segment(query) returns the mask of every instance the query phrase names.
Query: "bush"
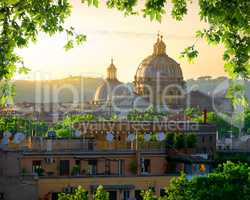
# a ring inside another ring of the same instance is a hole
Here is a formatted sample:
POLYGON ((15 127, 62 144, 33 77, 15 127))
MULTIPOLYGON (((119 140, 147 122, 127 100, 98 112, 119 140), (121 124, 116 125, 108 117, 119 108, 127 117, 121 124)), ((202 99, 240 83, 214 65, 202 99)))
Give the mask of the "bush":
POLYGON ((84 190, 81 186, 77 186, 79 187, 71 194, 67 194, 63 193, 59 194, 59 196, 58 200, 88 200, 88 195, 86 190, 84 190))
POLYGON ((105 191, 102 185, 99 185, 97 188, 97 189, 94 195, 94 200, 109 200, 109 193, 105 191))

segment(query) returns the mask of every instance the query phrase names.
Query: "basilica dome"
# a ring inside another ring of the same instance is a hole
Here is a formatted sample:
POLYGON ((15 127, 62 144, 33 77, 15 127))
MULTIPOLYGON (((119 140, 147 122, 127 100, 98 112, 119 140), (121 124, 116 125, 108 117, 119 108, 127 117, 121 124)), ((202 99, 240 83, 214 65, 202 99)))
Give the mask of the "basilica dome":
POLYGON ((173 59, 169 57, 166 53, 166 46, 163 40, 163 36, 158 35, 157 40, 153 47, 153 53, 142 61, 137 69, 134 79, 134 83, 136 94, 144 96, 148 96, 148 100, 150 100, 153 105, 165 104, 166 100, 169 104, 173 104, 175 108, 177 104, 180 104, 179 97, 183 92, 184 84, 182 70, 179 64, 173 59))
POLYGON ((113 65, 113 60, 112 58, 110 66, 107 69, 107 77, 104 81, 97 89, 95 93, 94 99, 94 103, 97 104, 101 104, 111 100, 114 100, 114 98, 122 97, 128 95, 129 91, 128 92, 128 87, 117 79, 117 70, 114 64, 113 65))
POLYGON ((153 54, 145 58, 141 63, 138 68, 136 72, 135 79, 136 81, 140 79, 153 79, 158 77, 160 78, 164 78, 170 81, 182 81, 183 79, 182 71, 180 65, 173 59, 169 57, 166 53, 166 46, 162 39, 162 35, 161 38, 158 35, 157 41, 154 46, 154 50, 153 54))

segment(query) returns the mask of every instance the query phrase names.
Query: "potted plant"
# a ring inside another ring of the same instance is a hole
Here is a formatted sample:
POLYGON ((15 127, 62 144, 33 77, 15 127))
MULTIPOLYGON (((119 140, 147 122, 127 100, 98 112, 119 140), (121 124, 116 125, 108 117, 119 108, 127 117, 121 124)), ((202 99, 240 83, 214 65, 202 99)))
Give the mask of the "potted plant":
POLYGON ((136 160, 132 160, 130 163, 129 169, 130 167, 130 172, 135 175, 136 173, 137 175, 137 161, 136 160))
POLYGON ((74 165, 76 166, 73 166, 71 173, 72 176, 79 176, 80 174, 80 172, 81 170, 79 165, 74 165))
POLYGON ((37 168, 36 172, 38 176, 43 176, 44 174, 44 169, 42 168, 37 168))

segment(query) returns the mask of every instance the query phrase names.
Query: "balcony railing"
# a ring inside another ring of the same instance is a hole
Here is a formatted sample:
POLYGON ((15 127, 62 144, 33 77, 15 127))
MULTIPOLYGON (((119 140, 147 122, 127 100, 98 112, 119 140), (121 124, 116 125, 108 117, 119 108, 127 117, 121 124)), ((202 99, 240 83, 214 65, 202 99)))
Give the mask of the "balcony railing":
POLYGON ((24 152, 62 152, 60 153, 67 152, 85 152, 89 153, 94 152, 98 152, 103 153, 113 151, 114 153, 125 152, 131 153, 136 150, 140 150, 142 152, 165 152, 166 150, 165 146, 166 146, 164 142, 125 142, 115 141, 111 143, 107 141, 100 141, 77 139, 50 139, 32 138, 32 140, 25 142, 27 143, 22 144, 17 147, 20 150, 24 152))

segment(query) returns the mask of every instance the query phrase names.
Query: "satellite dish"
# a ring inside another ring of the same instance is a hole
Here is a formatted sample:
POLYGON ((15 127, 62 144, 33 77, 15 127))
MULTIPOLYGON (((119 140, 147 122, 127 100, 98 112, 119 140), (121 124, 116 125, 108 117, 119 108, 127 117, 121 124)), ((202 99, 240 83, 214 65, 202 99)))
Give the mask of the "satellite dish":
POLYGON ((3 138, 1 144, 2 145, 8 145, 9 141, 9 139, 12 135, 12 133, 8 131, 5 131, 3 134, 3 138))
POLYGON ((114 135, 110 132, 108 132, 106 136, 106 138, 108 142, 112 142, 114 138, 114 135))
POLYGON ((8 145, 9 139, 6 137, 5 136, 2 140, 1 145, 8 145))
POLYGON ((16 133, 14 136, 13 144, 14 142, 14 144, 18 144, 22 142, 25 138, 25 135, 22 133, 16 133))
POLYGON ((12 133, 8 131, 6 131, 3 133, 3 137, 6 138, 10 138, 12 135, 12 133))
POLYGON ((150 141, 151 137, 150 133, 145 133, 144 136, 144 140, 148 142, 150 141))
POLYGON ((79 130, 75 130, 74 134, 76 138, 77 137, 80 137, 81 136, 81 132, 79 130))
POLYGON ((135 140, 135 134, 133 133, 129 133, 127 138, 128 139, 126 140, 131 142, 135 140))
POLYGON ((55 139, 56 137, 56 132, 52 130, 53 131, 48 131, 47 136, 49 139, 55 139))
POLYGON ((163 141, 165 138, 165 134, 162 132, 158 133, 157 133, 156 137, 157 141, 163 141))

